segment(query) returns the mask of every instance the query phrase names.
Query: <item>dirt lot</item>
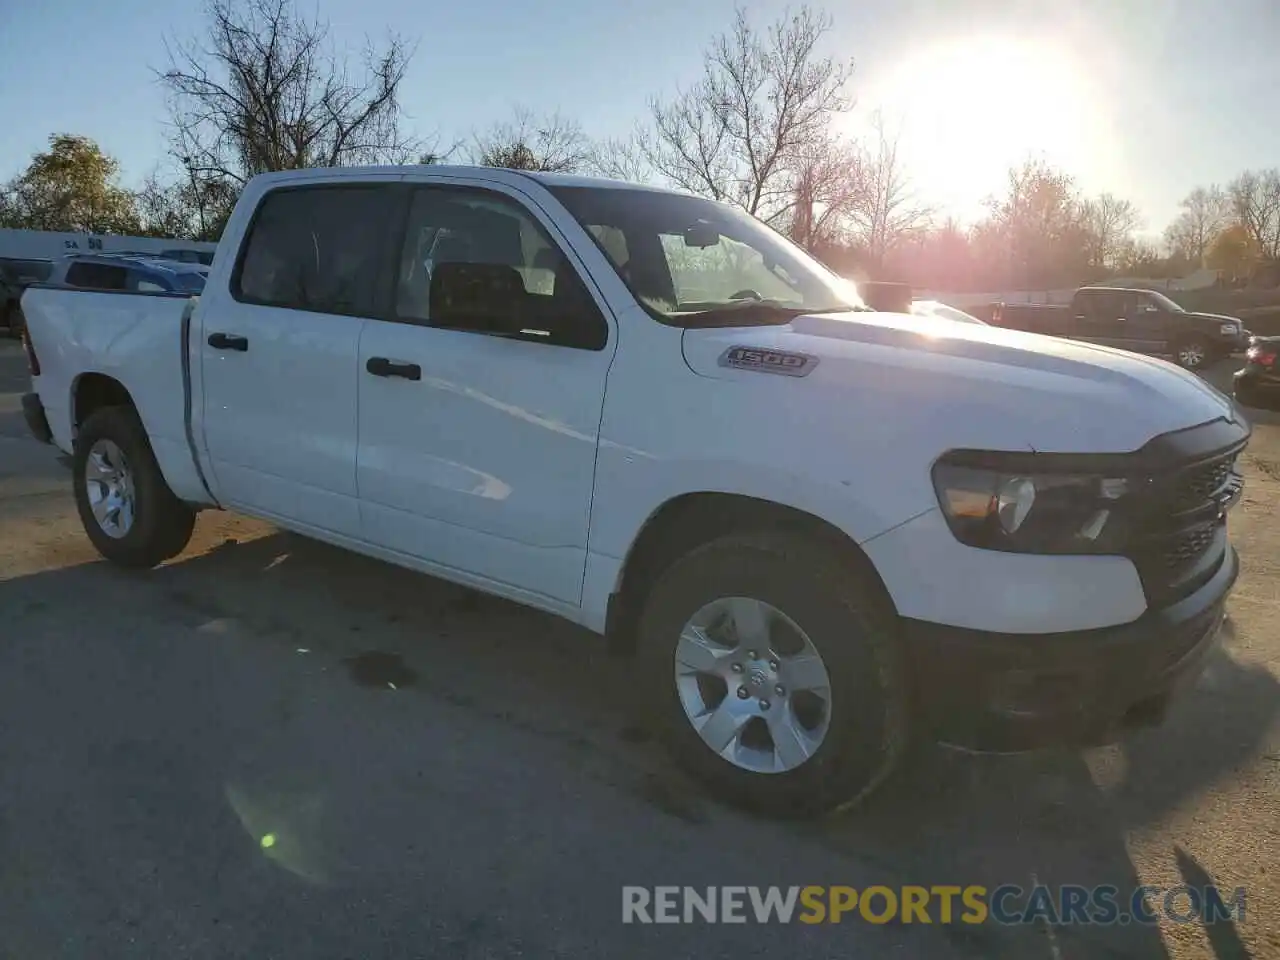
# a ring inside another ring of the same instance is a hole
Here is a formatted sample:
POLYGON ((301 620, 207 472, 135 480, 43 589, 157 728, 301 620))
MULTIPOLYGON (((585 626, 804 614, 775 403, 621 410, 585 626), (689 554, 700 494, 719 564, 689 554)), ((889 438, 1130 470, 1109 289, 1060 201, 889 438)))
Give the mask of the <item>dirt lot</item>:
POLYGON ((750 956, 1040 958, 1280 957, 1280 417, 1260 415, 1246 463, 1248 489, 1232 523, 1245 568, 1225 624, 1224 651, 1164 725, 1107 750, 1010 758, 925 750, 908 774, 858 814, 824 824, 792 825, 755 821, 710 803, 673 772, 623 708, 635 678, 590 636, 555 619, 218 513, 202 516, 192 548, 162 570, 132 576, 98 562, 76 521, 66 470, 25 435, 16 402, 27 381, 17 349, 0 343, 0 958, 498 956, 750 956), (622 884, 1113 884, 1121 888, 1211 883, 1248 888, 1247 915, 1241 924, 1022 928, 901 925, 625 927, 619 922, 622 884))

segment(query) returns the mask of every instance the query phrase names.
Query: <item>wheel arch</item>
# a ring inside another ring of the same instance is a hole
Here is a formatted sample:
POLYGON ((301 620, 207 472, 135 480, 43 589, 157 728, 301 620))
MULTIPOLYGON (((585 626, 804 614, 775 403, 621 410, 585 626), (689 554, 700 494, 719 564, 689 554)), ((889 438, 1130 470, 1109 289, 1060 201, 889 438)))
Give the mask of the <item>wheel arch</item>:
POLYGON ((806 538, 825 548, 864 579, 883 600, 888 610, 897 612, 887 587, 869 557, 845 531, 813 513, 772 500, 736 493, 703 491, 682 493, 661 503, 643 522, 629 546, 608 601, 605 632, 612 652, 628 655, 635 651, 634 625, 647 589, 671 562, 700 545, 731 533, 751 531, 780 531, 806 538))
POLYGON ((98 410, 110 406, 129 406, 137 411, 137 405, 127 388, 115 377, 95 371, 87 371, 77 375, 71 383, 71 424, 74 437, 88 417, 98 410))

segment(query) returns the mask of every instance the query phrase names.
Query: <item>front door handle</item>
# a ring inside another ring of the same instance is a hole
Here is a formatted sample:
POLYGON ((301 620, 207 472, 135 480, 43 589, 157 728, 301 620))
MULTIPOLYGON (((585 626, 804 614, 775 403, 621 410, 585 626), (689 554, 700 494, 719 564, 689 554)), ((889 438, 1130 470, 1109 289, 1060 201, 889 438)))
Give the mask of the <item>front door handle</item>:
POLYGON ((217 349, 246 352, 248 348, 248 341, 246 337, 238 335, 217 332, 208 336, 208 344, 217 349))
POLYGON ((398 377, 415 381, 421 380, 421 369, 418 364, 396 361, 382 357, 371 357, 366 364, 366 371, 373 375, 383 377, 398 377))

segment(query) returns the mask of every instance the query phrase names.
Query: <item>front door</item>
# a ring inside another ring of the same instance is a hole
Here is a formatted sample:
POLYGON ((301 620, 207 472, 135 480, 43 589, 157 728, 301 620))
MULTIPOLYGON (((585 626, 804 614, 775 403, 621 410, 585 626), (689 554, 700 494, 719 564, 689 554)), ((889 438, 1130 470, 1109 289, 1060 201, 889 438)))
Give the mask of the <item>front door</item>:
POLYGON ((1132 345, 1127 348, 1143 353, 1154 355, 1166 353, 1169 348, 1168 330, 1170 323, 1169 315, 1164 305, 1153 295, 1138 291, 1128 293, 1128 341, 1132 345))
POLYGON ((229 278, 212 280, 201 305, 202 329, 197 331, 204 394, 203 432, 219 497, 225 505, 351 537, 360 535, 355 473, 357 429, 357 351, 363 319, 381 311, 379 266, 390 247, 391 183, 326 184, 284 188, 267 193, 255 213, 242 255, 229 278))
POLYGON ((476 582, 500 584, 519 592, 575 605, 580 600, 605 380, 616 342, 602 306, 583 284, 572 254, 554 237, 558 233, 544 214, 514 189, 479 180, 475 183, 405 187, 406 224, 394 305, 385 321, 367 323, 360 341, 358 370, 359 446, 357 470, 364 538, 476 582), (433 274, 441 263, 497 264, 511 269, 523 316, 541 318, 537 328, 514 334, 433 327, 433 274))

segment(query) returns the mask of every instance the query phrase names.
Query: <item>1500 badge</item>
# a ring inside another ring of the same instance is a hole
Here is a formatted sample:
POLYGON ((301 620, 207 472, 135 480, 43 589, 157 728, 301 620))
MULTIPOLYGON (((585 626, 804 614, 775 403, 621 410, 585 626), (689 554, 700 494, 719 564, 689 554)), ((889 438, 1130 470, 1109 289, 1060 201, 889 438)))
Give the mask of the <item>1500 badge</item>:
POLYGON ((729 348, 719 359, 719 366, 799 377, 808 375, 818 363, 818 357, 801 354, 754 347, 735 346, 729 348))

